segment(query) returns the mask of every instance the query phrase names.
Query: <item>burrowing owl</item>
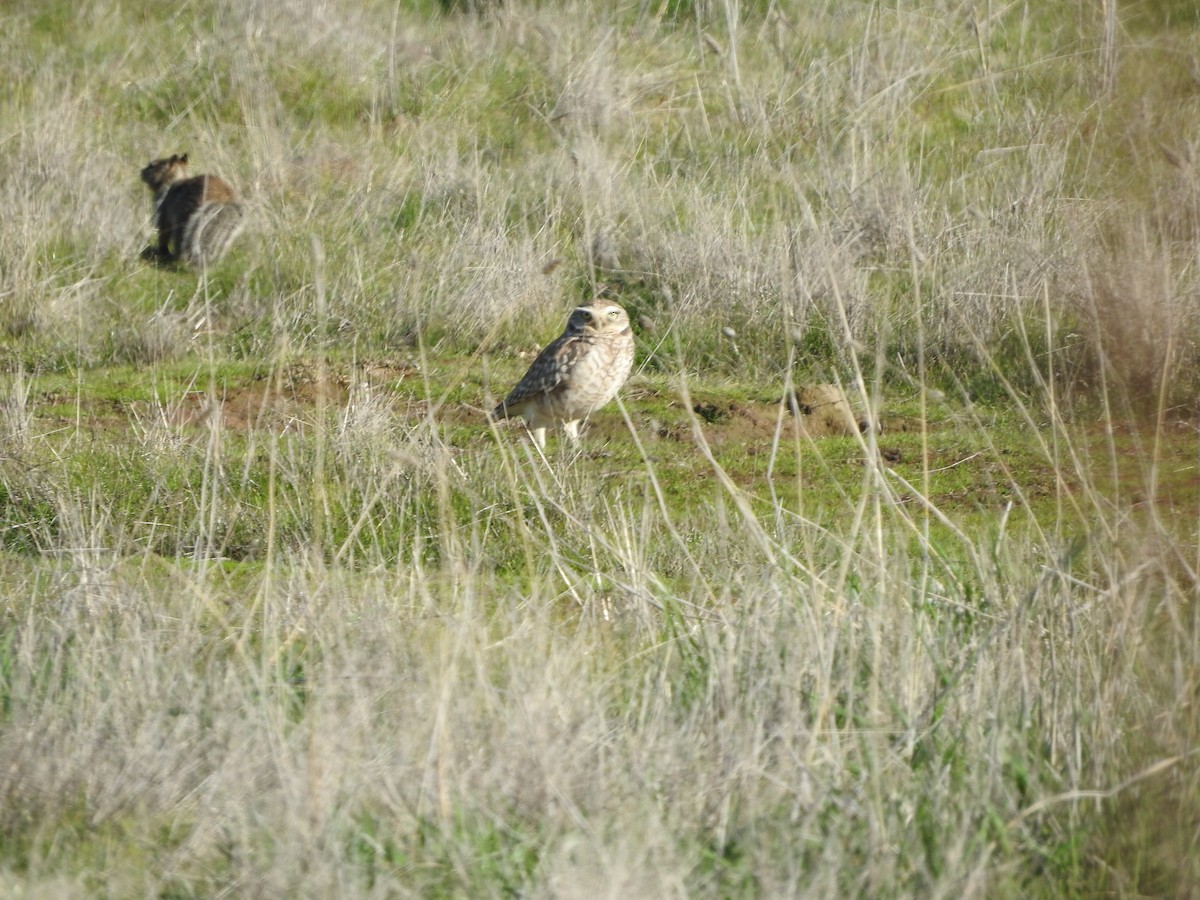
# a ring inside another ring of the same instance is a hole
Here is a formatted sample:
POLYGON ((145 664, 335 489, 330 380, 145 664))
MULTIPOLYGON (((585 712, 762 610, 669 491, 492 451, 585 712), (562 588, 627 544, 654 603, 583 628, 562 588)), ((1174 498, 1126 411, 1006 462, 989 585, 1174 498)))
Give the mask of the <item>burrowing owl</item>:
POLYGON ((577 307, 571 313, 564 333, 543 349, 522 379, 491 414, 497 419, 520 417, 524 419, 539 447, 544 447, 546 427, 560 422, 571 441, 578 443, 578 423, 611 401, 630 373, 634 356, 634 343, 628 315, 622 307, 609 301, 598 301, 591 305, 577 307))

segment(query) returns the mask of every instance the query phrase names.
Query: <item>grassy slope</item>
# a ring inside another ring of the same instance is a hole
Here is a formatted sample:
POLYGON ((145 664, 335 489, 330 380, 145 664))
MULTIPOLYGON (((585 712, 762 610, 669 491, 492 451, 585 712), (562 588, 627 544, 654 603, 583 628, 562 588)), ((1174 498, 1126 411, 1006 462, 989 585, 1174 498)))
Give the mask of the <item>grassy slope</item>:
POLYGON ((5 360, 0 467, 0 886, 10 893, 412 895, 1144 894, 1182 892, 1195 883, 1198 514, 1196 232, 1194 13, 1188 4, 1146 4, 1108 24, 1096 9, 833 4, 782 15, 775 7, 510 5, 486 18, 363 1, 340 9, 295 3, 186 5, 165 17, 153 3, 9 4, 0 14, 0 69, 12 87, 0 101, 0 359, 5 360), (596 418, 581 456, 552 444, 549 468, 510 432, 491 433, 479 417, 576 303, 600 290, 618 296, 638 318, 639 366, 622 403, 596 418), (150 203, 135 171, 151 156, 183 150, 245 191, 253 227, 210 278, 141 265, 150 203), (859 385, 888 427, 881 436, 805 439, 780 401, 796 383, 837 379, 859 385))

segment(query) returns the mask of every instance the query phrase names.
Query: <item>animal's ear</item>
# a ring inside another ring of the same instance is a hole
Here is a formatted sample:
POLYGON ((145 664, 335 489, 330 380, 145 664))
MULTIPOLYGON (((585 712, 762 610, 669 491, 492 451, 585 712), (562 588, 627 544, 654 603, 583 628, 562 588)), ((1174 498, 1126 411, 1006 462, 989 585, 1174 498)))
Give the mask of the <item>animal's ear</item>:
POLYGON ((188 153, 184 153, 176 156, 176 161, 184 164, 188 163, 188 153))

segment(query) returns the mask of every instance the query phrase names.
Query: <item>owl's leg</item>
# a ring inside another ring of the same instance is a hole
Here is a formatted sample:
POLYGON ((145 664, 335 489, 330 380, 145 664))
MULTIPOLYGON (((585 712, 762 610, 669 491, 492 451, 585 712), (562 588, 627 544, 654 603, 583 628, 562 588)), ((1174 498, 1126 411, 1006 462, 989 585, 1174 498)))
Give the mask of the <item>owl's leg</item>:
POLYGON ((530 428, 535 444, 544 450, 546 441, 546 427, 530 428))
POLYGON ((563 427, 564 431, 572 444, 577 446, 580 442, 579 429, 579 424, 577 420, 564 422, 563 427))

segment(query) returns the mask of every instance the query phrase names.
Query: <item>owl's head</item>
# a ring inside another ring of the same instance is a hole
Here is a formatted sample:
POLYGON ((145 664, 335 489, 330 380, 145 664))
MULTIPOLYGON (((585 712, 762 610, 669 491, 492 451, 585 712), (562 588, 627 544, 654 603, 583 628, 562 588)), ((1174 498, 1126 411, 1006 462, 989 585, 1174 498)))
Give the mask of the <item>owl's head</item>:
POLYGON ((577 307, 573 310, 568 322, 568 331, 575 333, 613 334, 629 330, 630 324, 626 311, 619 305, 610 301, 598 301, 590 305, 577 307))

